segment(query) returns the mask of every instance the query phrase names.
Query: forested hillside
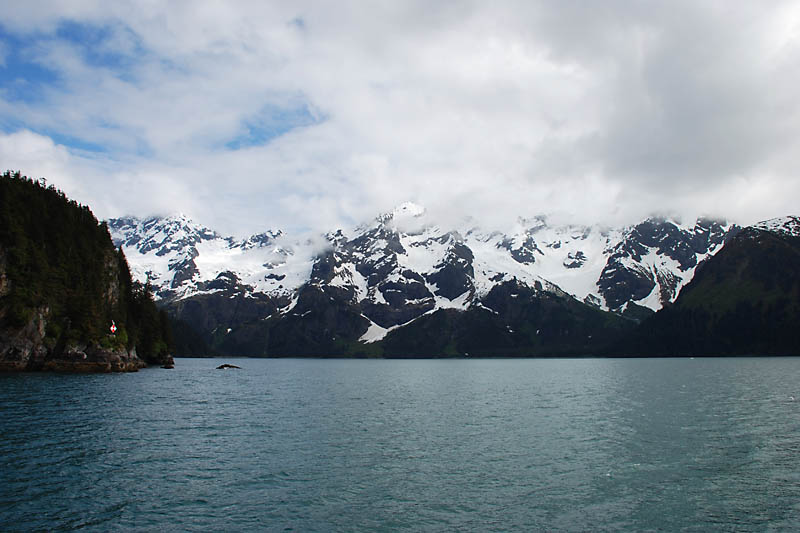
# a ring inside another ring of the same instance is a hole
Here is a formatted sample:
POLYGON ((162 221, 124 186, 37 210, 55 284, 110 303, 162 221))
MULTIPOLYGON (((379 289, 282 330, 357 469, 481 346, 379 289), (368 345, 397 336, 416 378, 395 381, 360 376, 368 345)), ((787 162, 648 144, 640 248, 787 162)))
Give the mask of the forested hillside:
POLYGON ((166 314, 158 310, 147 287, 133 281, 124 254, 113 246, 106 224, 98 222, 89 208, 69 199, 54 186, 6 171, 0 180, 0 368, 21 370, 47 368, 63 370, 131 370, 145 363, 166 363, 170 358, 171 335, 166 314), (113 322, 116 332, 109 331, 113 322))

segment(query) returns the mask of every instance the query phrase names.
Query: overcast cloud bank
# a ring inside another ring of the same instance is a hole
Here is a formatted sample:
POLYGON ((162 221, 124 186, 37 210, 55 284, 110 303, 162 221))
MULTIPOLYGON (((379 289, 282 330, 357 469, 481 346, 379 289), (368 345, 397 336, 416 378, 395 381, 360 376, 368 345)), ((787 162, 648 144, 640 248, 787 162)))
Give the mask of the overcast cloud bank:
POLYGON ((579 222, 630 223, 656 211, 684 216, 719 215, 744 223, 796 212, 800 188, 800 104, 795 96, 800 76, 800 10, 795 2, 604 2, 587 6, 578 2, 343 2, 161 3, 76 1, 3 3, 0 15, 0 165, 45 178, 104 217, 180 211, 222 232, 242 235, 269 228, 327 230, 360 222, 407 200, 426 206, 430 214, 448 219, 470 215, 487 224, 501 226, 537 213, 560 213, 579 222))

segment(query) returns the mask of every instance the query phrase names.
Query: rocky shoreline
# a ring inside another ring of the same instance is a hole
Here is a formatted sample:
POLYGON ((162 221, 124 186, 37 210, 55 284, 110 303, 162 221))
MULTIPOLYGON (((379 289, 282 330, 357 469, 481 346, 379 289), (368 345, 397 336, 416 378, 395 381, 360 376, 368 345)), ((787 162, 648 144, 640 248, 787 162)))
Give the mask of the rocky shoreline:
POLYGON ((0 372, 23 372, 40 371, 66 373, 92 373, 135 372, 152 364, 167 367, 175 364, 172 356, 162 357, 157 360, 147 361, 138 355, 135 348, 131 350, 107 349, 95 344, 79 344, 69 345, 59 348, 58 344, 49 347, 45 340, 47 309, 40 309, 26 326, 20 330, 3 329, 0 333, 0 372))
MULTIPOLYGON (((32 346, 28 349, 17 346, 10 347, 6 345, 0 348, 0 372, 28 372, 37 371, 67 373, 94 373, 135 372, 150 365, 136 354, 135 350, 129 351, 117 351, 107 350, 97 346, 73 346, 59 353, 52 353, 43 346, 32 346)), ((170 356, 165 359, 151 364, 170 369, 174 364, 174 359, 170 356)))

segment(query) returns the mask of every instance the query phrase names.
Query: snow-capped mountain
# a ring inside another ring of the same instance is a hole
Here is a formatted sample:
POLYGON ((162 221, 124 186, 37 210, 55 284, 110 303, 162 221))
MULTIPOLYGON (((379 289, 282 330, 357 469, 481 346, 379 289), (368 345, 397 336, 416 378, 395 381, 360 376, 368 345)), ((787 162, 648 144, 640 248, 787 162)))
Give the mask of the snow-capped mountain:
POLYGON ((122 247, 128 259, 133 277, 142 282, 149 281, 158 299, 174 300, 218 290, 207 286, 223 273, 233 273, 249 291, 276 296, 290 294, 309 278, 313 262, 308 246, 290 244, 280 231, 269 231, 251 236, 241 241, 225 237, 188 219, 185 215, 180 214, 164 218, 153 217, 142 220, 134 217, 112 219, 107 222, 115 245, 122 247), (294 253, 297 248, 306 253, 298 255, 294 253))
POLYGON ((469 221, 445 227, 418 205, 405 204, 358 227, 331 232, 315 241, 293 238, 275 230, 240 240, 224 237, 181 216, 141 220, 129 218, 108 221, 115 242, 123 247, 136 279, 148 280, 171 315, 194 327, 193 334, 218 353, 246 355, 338 355, 481 354, 485 355, 587 353, 631 329, 633 322, 619 317, 640 319, 676 300, 702 263, 711 260, 740 230, 742 238, 771 234, 792 239, 800 236, 800 220, 796 216, 774 219, 746 228, 704 218, 687 225, 671 219, 651 218, 625 228, 555 224, 543 216, 518 220, 515 227, 505 232, 487 230, 469 221))
POLYGON ((328 248, 319 254, 311 244, 294 242, 279 231, 269 231, 238 242, 195 223, 182 215, 141 220, 132 217, 109 220, 113 239, 126 253, 135 279, 150 281, 160 299, 181 299, 204 291, 203 286, 225 272, 231 272, 253 292, 272 296, 290 295, 305 283, 327 284, 349 290, 356 301, 367 301, 378 309, 392 301, 399 306, 399 294, 409 297, 404 300, 425 309, 467 306, 504 280, 516 279, 533 287, 537 282, 550 290, 559 290, 604 309, 618 310, 630 302, 655 310, 674 300, 683 285, 691 279, 695 266, 717 251, 735 226, 702 218, 689 227, 670 220, 650 219, 629 228, 615 229, 598 226, 549 225, 546 218, 521 219, 512 233, 487 232, 466 223, 458 228, 442 228, 428 221, 424 208, 407 203, 354 230, 348 238, 342 231, 327 234, 328 248))
POLYGON ((683 286, 691 280, 698 265, 721 249, 726 240, 736 234, 740 228, 722 222, 701 218, 693 226, 684 226, 674 221, 650 219, 624 231, 622 240, 614 246, 597 282, 598 287, 607 308, 613 310, 623 309, 632 303, 656 310, 675 300, 683 286))
POLYGON ((770 219, 756 224, 751 227, 759 230, 772 232, 783 236, 796 237, 800 237, 800 217, 792 216, 787 216, 770 219))
MULTIPOLYGON (((638 316, 657 310, 676 298, 682 286, 690 281, 697 265, 716 252, 738 227, 702 218, 689 227, 666 219, 649 219, 632 227, 617 229, 598 226, 551 225, 545 216, 519 220, 511 232, 487 231, 467 221, 456 227, 442 227, 421 207, 408 202, 366 224, 347 231, 338 230, 327 234, 322 245, 292 239, 279 231, 269 231, 240 241, 221 236, 181 215, 141 220, 130 217, 108 221, 114 242, 124 250, 136 280, 149 281, 157 297, 181 314, 192 308, 185 302, 215 295, 240 302, 238 309, 248 308, 247 321, 306 316, 321 305, 336 305, 352 314, 348 334, 364 344, 380 340, 390 332, 440 310, 482 309, 496 313, 486 298, 497 287, 521 286, 537 294, 576 299, 600 309, 638 316), (241 298, 257 299, 260 305, 240 303, 241 298)), ((209 310, 200 315, 191 316, 215 331, 223 328, 226 332, 238 326, 229 315, 209 319, 209 310)), ((333 315, 319 327, 330 329, 333 315)))

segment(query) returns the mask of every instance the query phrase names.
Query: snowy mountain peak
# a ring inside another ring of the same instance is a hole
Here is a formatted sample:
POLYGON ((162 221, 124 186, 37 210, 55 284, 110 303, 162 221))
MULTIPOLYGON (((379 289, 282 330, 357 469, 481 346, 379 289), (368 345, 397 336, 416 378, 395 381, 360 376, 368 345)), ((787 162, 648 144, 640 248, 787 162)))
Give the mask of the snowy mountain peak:
POLYGON ((301 297, 310 286, 326 301, 342 299, 359 308, 360 315, 374 326, 372 339, 436 309, 454 308, 463 310, 481 304, 496 287, 514 281, 541 293, 566 294, 594 306, 621 312, 631 309, 638 313, 657 310, 674 299, 691 278, 697 265, 718 251, 737 227, 708 219, 698 219, 693 225, 679 226, 672 220, 652 218, 626 228, 615 229, 597 225, 553 224, 544 216, 521 219, 510 232, 483 230, 478 226, 440 227, 429 222, 425 208, 408 201, 364 226, 326 234, 324 243, 297 243, 279 231, 267 231, 240 241, 223 237, 181 215, 141 220, 131 217, 108 221, 115 244, 122 245, 136 280, 149 279, 159 299, 171 301, 218 292, 232 298, 237 290, 248 297, 272 302, 284 313, 291 313, 295 305, 311 305, 301 297))
POLYGON ((409 201, 403 203, 394 209, 392 213, 394 218, 403 217, 417 217, 421 216, 426 212, 425 208, 419 205, 409 201))
POLYGON ((195 235, 207 238, 213 238, 217 236, 215 232, 204 226, 196 222, 183 213, 179 213, 165 217, 151 217, 145 220, 152 225, 157 225, 165 229, 169 234, 179 238, 183 236, 182 233, 189 235, 195 235))
POLYGON ((220 290, 213 282, 223 273, 232 273, 254 291, 278 295, 290 292, 306 280, 311 267, 310 258, 295 255, 296 243, 288 243, 281 231, 270 230, 238 241, 231 237, 223 237, 180 213, 163 218, 151 217, 143 220, 135 217, 126 217, 107 221, 114 244, 123 248, 135 279, 141 281, 150 280, 157 297, 164 299, 177 299, 195 294, 220 290))
POLYGON ((396 223, 405 220, 421 217, 426 214, 426 210, 424 207, 409 201, 407 201, 399 205, 389 212, 382 214, 377 217, 378 222, 385 223, 392 221, 396 223))
POLYGON ((171 251, 178 251, 202 241, 220 237, 215 232, 193 221, 184 215, 174 215, 166 218, 152 217, 141 219, 130 217, 109 220, 109 226, 116 245, 136 246, 143 254, 153 250, 158 250, 162 256, 171 251))
POLYGON ((793 237, 800 236, 800 217, 792 216, 785 216, 771 219, 757 223, 752 226, 753 228, 793 237))
POLYGON ((243 240, 232 244, 232 247, 236 247, 244 249, 260 248, 272 245, 274 241, 283 236, 283 232, 280 230, 268 230, 268 231, 250 236, 243 240))

